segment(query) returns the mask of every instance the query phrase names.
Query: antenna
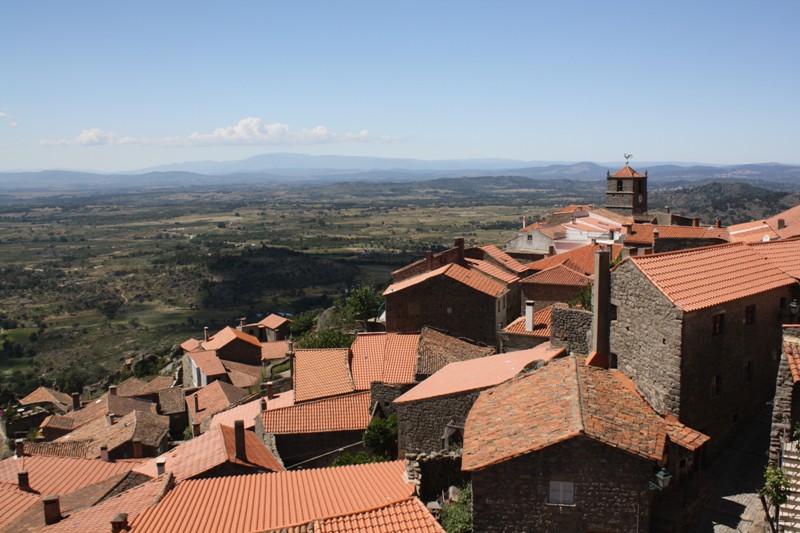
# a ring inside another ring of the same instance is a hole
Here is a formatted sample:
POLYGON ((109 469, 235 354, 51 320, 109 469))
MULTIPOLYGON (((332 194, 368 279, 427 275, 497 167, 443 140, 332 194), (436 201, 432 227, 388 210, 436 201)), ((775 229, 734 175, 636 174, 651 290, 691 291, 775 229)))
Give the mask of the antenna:
POLYGON ((632 154, 626 154, 628 153, 624 154, 624 157, 626 161, 626 166, 630 165, 629 164, 629 159, 633 157, 632 154))

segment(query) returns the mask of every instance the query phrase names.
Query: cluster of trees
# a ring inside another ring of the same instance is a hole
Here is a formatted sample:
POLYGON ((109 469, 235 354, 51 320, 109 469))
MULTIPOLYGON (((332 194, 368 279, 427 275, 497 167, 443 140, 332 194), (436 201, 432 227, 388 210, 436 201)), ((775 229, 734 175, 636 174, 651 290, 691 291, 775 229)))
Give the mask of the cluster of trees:
POLYGON ((370 285, 361 285, 352 290, 344 300, 337 301, 332 310, 333 317, 328 320, 325 327, 317 327, 317 318, 312 314, 301 315, 294 320, 292 326, 292 333, 297 339, 296 346, 303 349, 349 347, 355 339, 355 332, 369 330, 369 322, 377 317, 383 302, 383 297, 370 285))

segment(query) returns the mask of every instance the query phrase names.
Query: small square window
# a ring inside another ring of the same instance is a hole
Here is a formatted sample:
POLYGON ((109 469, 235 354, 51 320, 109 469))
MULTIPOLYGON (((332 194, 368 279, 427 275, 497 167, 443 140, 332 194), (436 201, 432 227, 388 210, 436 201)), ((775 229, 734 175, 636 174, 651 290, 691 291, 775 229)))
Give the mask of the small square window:
POLYGON ((745 307, 745 324, 754 324, 756 320, 756 305, 755 304, 745 307))
POLYGON ((574 505, 574 483, 565 481, 550 481, 549 487, 549 496, 548 503, 564 505, 574 505))
POLYGON ((528 241, 532 241, 533 240, 533 236, 532 235, 528 235, 527 238, 528 241))
POLYGON ((710 395, 712 399, 713 398, 719 396, 721 392, 721 374, 717 374, 712 376, 711 385, 711 391, 710 395))
POLYGON ((721 335, 724 331, 724 322, 725 314, 717 314, 712 317, 712 335, 714 336, 721 335))

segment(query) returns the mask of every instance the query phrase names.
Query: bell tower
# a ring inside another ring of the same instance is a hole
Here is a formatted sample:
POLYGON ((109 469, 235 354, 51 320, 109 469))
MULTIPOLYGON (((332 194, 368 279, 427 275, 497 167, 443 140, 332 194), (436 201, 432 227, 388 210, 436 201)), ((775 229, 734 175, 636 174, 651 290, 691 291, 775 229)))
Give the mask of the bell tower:
POLYGON ((647 210, 647 171, 642 175, 630 167, 628 161, 631 155, 625 153, 626 165, 614 174, 607 171, 606 209, 623 215, 632 216, 645 214, 647 210))

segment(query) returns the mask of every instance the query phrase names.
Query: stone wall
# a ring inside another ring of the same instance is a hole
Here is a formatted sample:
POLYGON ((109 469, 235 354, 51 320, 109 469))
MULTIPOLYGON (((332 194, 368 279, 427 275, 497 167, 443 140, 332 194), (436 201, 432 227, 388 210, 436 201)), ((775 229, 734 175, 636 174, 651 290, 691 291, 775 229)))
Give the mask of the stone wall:
POLYGON ((792 403, 794 388, 794 384, 788 362, 785 357, 781 357, 779 368, 777 374, 775 395, 772 413, 772 422, 771 426, 769 459, 774 462, 778 462, 778 454, 782 443, 787 441, 791 438, 792 424, 792 403))
POLYGON ((534 300, 534 313, 555 303, 567 303, 577 298, 582 288, 583 287, 571 285, 554 285, 531 282, 522 283, 522 290, 523 306, 525 300, 534 300))
POLYGON ((591 348, 592 313, 581 309, 575 309, 564 306, 556 306, 552 308, 551 321, 551 343, 554 348, 564 348, 569 353, 588 354, 591 348))
POLYGON ((483 532, 594 531, 647 532, 650 518, 652 491, 648 491, 648 481, 652 480, 655 463, 618 449, 601 444, 584 436, 579 436, 534 453, 530 453, 483 469, 472 473, 473 501, 473 530, 483 532), (549 504, 549 481, 574 482, 574 505, 549 504))
POLYGON ((530 335, 522 335, 510 334, 501 332, 499 336, 500 340, 500 352, 503 353, 530 349, 549 340, 547 337, 542 337, 530 335))
POLYGON ((443 434, 448 423, 463 427, 470 409, 477 398, 479 391, 475 390, 456 395, 444 396, 409 402, 397 403, 398 427, 398 445, 401 457, 404 453, 414 453, 440 451, 443 447, 443 434))
POLYGON ((409 480, 416 485, 415 493, 424 503, 436 500, 451 486, 461 487, 471 479, 470 474, 461 470, 461 450, 457 451, 424 453, 416 454, 407 454, 405 458, 406 473, 409 480))
POLYGON ((340 431, 336 432, 297 434, 280 434, 274 435, 275 445, 279 456, 286 467, 290 467, 304 461, 302 468, 318 468, 330 466, 331 462, 339 455, 346 453, 354 454, 365 449, 362 443, 363 431, 340 431))
POLYGON ((681 351, 682 347, 683 312, 649 281, 629 260, 622 263, 611 273, 611 304, 616 307, 616 321, 612 309, 611 336, 611 352, 617 356, 617 367, 635 382, 640 392, 652 407, 661 414, 670 413, 680 416, 681 351))
POLYGON ((371 413, 378 404, 382 412, 387 417, 397 412, 396 405, 393 403, 396 398, 412 388, 416 384, 390 384, 377 382, 373 382, 370 387, 370 411, 371 413))
POLYGON ((654 240, 653 251, 655 253, 668 252, 715 245, 723 244, 728 241, 721 239, 710 238, 702 239, 676 238, 659 238, 654 240))

